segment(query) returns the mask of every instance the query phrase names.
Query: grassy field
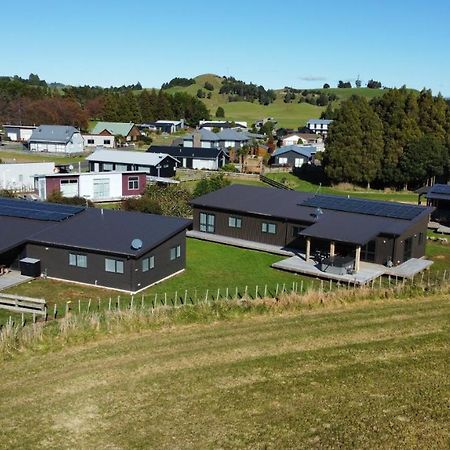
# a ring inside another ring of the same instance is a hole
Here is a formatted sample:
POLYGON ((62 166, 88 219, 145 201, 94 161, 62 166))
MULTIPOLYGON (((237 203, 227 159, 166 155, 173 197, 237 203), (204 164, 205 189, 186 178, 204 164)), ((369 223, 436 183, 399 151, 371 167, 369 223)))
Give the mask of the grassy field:
MULTIPOLYGON (((318 118, 325 108, 312 105, 305 103, 300 104, 295 101, 291 103, 284 103, 283 98, 284 97, 283 90, 277 90, 277 100, 268 106, 261 105, 257 102, 252 103, 248 102, 228 102, 228 96, 219 94, 222 78, 212 74, 206 74, 195 77, 196 83, 190 86, 184 87, 173 87, 167 90, 168 93, 183 92, 196 96, 198 89, 203 89, 204 92, 209 93, 203 87, 206 82, 213 83, 214 89, 211 94, 211 99, 206 98, 202 99, 212 115, 214 115, 219 105, 224 108, 226 118, 230 120, 243 120, 248 122, 249 126, 257 120, 266 117, 274 117, 278 122, 278 126, 294 128, 305 126, 307 120, 311 118, 318 118)), ((339 101, 346 99, 355 94, 363 96, 369 99, 382 95, 383 91, 374 89, 363 88, 357 89, 355 88, 343 89, 332 88, 324 91, 330 93, 334 93, 339 96, 339 101)))
POLYGON ((274 180, 285 184, 294 189, 309 192, 317 192, 324 194, 349 195, 353 197, 365 198, 374 200, 395 201, 417 204, 418 196, 416 193, 409 191, 377 190, 360 188, 350 184, 332 187, 330 186, 320 186, 302 179, 290 173, 267 173, 266 176, 274 180))
MULTIPOLYGON (((169 323, 157 329, 111 333, 97 340, 61 343, 55 349, 43 342, 33 353, 26 352, 11 361, 0 363, 2 382, 0 386, 0 447, 7 449, 40 448, 159 448, 163 449, 232 448, 371 448, 384 449, 423 448, 447 449, 450 436, 448 398, 450 386, 448 375, 450 298, 447 294, 428 298, 359 302, 299 310, 279 307, 268 313, 249 312, 214 316, 214 310, 203 323, 169 323)), ((185 319, 193 312, 178 310, 185 319)))
POLYGON ((55 156, 54 154, 42 153, 34 153, 17 148, 18 149, 5 149, 0 146, 0 159, 5 163, 17 163, 40 162, 53 162, 56 164, 76 164, 80 162, 84 161, 86 155, 80 156, 55 156))

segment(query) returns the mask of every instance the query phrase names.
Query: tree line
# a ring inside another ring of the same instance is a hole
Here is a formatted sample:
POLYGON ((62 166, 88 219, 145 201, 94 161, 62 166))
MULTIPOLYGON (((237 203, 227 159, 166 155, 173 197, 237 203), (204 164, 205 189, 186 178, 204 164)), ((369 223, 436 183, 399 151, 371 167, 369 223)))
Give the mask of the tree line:
POLYGON ((221 94, 228 94, 230 102, 235 101, 247 101, 251 102, 258 101, 260 104, 267 105, 276 100, 276 92, 271 89, 266 89, 261 85, 258 86, 252 83, 247 83, 241 80, 237 80, 233 77, 224 77, 219 92, 221 94))
POLYGON ((368 186, 416 188, 436 177, 449 175, 450 167, 450 107, 441 95, 433 96, 430 90, 412 91, 404 87, 399 89, 390 89, 381 96, 368 101, 365 97, 354 96, 342 103, 340 107, 330 113, 334 121, 330 126, 323 159, 324 172, 332 182, 349 182, 368 186))
POLYGON ((171 95, 163 91, 143 90, 140 83, 125 86, 106 88, 95 86, 66 86, 55 88, 49 85, 34 74, 30 74, 29 80, 18 77, 0 77, 0 122, 5 123, 28 124, 57 124, 72 125, 86 131, 90 119, 113 121, 134 122, 149 122, 159 119, 185 118, 188 124, 195 124, 202 119, 210 119, 210 113, 202 101, 186 93, 178 93, 171 95))

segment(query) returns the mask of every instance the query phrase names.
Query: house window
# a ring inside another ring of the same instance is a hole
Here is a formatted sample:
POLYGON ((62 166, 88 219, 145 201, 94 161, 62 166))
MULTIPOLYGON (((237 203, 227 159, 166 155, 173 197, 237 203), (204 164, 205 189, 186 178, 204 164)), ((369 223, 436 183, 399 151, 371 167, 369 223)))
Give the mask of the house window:
POLYGON ((295 167, 301 167, 303 165, 304 159, 302 158, 295 158, 295 167))
POLYGON ((149 256, 151 257, 144 258, 142 261, 142 272, 145 272, 149 270, 154 268, 154 256, 149 256))
POLYGON ((200 231, 210 233, 214 233, 215 231, 215 214, 200 213, 200 231))
POLYGON ((110 139, 104 139, 103 144, 106 145, 110 145, 111 143, 110 139))
POLYGON ((181 246, 179 245, 170 249, 170 260, 172 261, 176 259, 180 258, 181 254, 181 246))
POLYGON ((124 262, 120 260, 116 260, 107 258, 105 258, 105 271, 107 272, 123 274, 124 272, 124 262))
POLYGON ((87 144, 94 144, 94 142, 95 144, 94 139, 88 139, 87 142, 87 144))
POLYGON ((113 169, 113 164, 111 163, 103 163, 103 171, 112 171, 113 169))
POLYGON ((128 189, 131 190, 138 190, 139 188, 139 177, 135 176, 133 176, 128 178, 128 189))
POLYGON ((275 234, 276 234, 276 224, 274 223, 267 223, 263 222, 262 225, 262 233, 275 234))
POLYGON ((288 163, 288 158, 286 157, 280 157, 278 158, 279 164, 283 165, 288 163))
POLYGON ((238 217, 229 216, 228 223, 229 227, 234 228, 241 228, 242 224, 242 219, 238 217))
POLYGON ((84 268, 87 268, 87 256, 82 254, 70 253, 69 254, 69 265, 72 266, 84 268))
POLYGON ((361 259, 367 261, 371 262, 375 261, 375 256, 376 244, 375 240, 371 240, 373 241, 370 241, 365 245, 361 248, 361 259))

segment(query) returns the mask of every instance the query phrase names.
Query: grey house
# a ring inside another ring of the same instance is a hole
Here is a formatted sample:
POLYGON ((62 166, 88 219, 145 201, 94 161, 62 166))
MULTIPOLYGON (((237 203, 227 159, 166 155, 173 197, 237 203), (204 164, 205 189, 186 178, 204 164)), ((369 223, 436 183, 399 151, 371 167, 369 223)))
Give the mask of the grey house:
POLYGON ((42 125, 34 129, 29 140, 29 151, 36 152, 65 153, 65 154, 80 153, 84 152, 84 140, 79 130, 71 126, 55 125, 42 125))
POLYGON ((0 264, 20 269, 22 259, 31 258, 36 261, 38 275, 42 273, 49 277, 62 280, 98 286, 134 293, 184 270, 185 264, 185 230, 190 224, 189 220, 147 214, 96 209, 21 200, 0 199, 0 228, 5 231, 0 234, 0 264))
POLYGON ((205 128, 201 128, 193 133, 183 137, 183 147, 190 147, 213 148, 220 148, 224 149, 233 148, 238 148, 250 143, 254 140, 257 140, 263 138, 263 136, 256 134, 229 128, 224 129, 216 133, 205 128))
POLYGON ((305 164, 313 161, 317 150, 315 146, 291 145, 287 145, 289 146, 284 146, 277 149, 275 151, 272 155, 270 163, 273 165, 284 166, 288 166, 294 168, 298 168, 305 164))

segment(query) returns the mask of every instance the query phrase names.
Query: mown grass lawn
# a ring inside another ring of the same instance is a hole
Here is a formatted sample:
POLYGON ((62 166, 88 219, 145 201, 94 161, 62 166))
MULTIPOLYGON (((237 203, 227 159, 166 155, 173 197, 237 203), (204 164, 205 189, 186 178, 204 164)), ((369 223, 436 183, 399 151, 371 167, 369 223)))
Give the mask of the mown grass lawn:
POLYGON ((0 147, 0 159, 5 163, 10 163, 14 162, 18 163, 39 162, 53 162, 56 164, 76 164, 80 162, 84 161, 86 155, 80 156, 56 156, 55 154, 41 153, 35 153, 24 150, 13 150, 9 149, 5 150, 0 147))
POLYGON ((302 311, 279 310, 273 314, 252 314, 201 324, 171 325, 155 330, 109 335, 100 340, 64 346, 53 352, 49 349, 20 355, 11 361, 0 363, 2 382, 0 386, 0 446, 7 449, 40 448, 156 448, 160 449, 237 448, 306 448, 447 449, 450 438, 448 396, 450 385, 448 374, 450 305, 448 294, 443 297, 366 302, 302 311))

